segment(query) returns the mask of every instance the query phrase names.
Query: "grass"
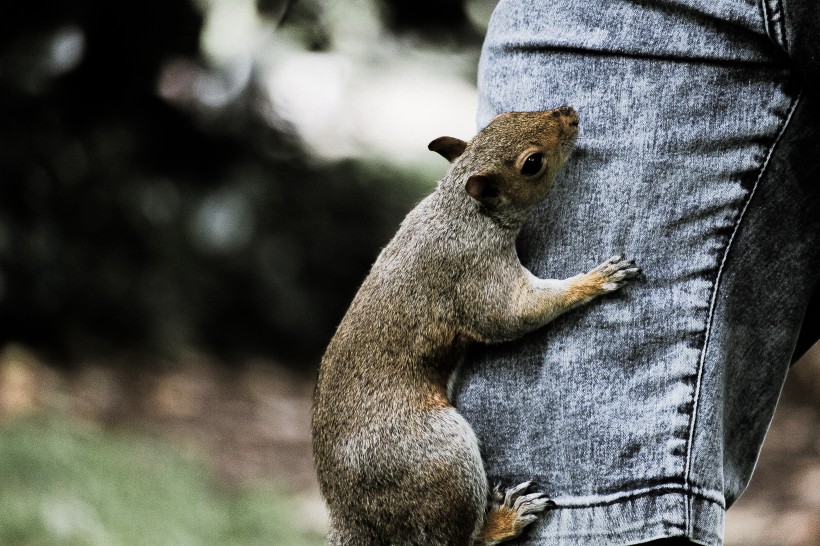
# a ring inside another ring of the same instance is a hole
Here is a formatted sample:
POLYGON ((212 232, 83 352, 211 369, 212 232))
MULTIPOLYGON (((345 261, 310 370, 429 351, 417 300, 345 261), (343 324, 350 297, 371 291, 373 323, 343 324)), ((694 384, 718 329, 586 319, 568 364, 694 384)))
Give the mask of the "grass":
POLYGON ((320 537, 308 535, 294 528, 295 514, 284 497, 269 489, 227 491, 211 482, 203 465, 152 439, 88 428, 73 422, 51 418, 47 420, 8 421, 0 426, 0 545, 110 546, 261 545, 315 546, 324 543, 320 537))

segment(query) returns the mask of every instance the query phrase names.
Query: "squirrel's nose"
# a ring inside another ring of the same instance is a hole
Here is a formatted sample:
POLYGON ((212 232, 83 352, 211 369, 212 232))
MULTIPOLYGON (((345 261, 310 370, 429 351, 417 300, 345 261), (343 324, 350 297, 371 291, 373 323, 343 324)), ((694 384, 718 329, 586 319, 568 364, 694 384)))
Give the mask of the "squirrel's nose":
POLYGON ((579 117, 577 111, 572 107, 567 105, 563 105, 557 109, 560 114, 567 119, 567 123, 572 126, 577 126, 579 122, 579 117))

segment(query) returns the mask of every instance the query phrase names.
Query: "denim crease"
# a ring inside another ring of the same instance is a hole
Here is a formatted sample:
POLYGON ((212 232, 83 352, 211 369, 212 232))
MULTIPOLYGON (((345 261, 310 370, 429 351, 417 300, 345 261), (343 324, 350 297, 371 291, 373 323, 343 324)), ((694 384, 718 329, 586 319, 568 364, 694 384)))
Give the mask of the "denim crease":
POLYGON ((478 348, 469 354, 455 384, 454 401, 480 439, 489 480, 506 484, 535 479, 557 504, 528 532, 522 543, 560 546, 633 544, 682 535, 701 545, 722 545, 725 511, 747 486, 784 381, 806 307, 820 270, 820 161, 816 100, 790 62, 788 10, 777 0, 557 1, 501 0, 492 16, 479 65, 479 127, 503 111, 542 110, 569 103, 581 113, 581 128, 575 151, 559 175, 552 193, 524 228, 517 245, 522 262, 539 277, 564 278, 588 270, 613 254, 624 253, 643 267, 645 277, 614 294, 568 313, 544 328, 513 343, 478 348))

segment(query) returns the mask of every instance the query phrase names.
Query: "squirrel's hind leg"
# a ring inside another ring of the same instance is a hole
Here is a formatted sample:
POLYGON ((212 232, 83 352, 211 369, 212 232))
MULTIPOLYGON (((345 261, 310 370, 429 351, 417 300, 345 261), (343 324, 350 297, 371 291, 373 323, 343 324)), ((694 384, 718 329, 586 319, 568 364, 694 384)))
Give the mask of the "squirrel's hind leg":
POLYGON ((484 520, 483 527, 474 546, 492 546, 519 536, 525 527, 537 520, 539 514, 554 503, 541 492, 527 493, 533 482, 525 482, 502 492, 499 485, 494 490, 490 508, 484 520))

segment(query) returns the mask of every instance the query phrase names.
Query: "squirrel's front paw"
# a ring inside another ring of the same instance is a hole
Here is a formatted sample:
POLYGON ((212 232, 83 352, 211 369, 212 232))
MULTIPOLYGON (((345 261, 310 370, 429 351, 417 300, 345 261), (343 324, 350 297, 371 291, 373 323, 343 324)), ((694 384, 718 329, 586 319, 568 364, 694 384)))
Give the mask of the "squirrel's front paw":
POLYGON ((595 268, 590 273, 600 277, 601 287, 601 291, 606 293, 615 291, 623 286, 627 280, 637 277, 641 273, 641 269, 636 266, 634 260, 627 260, 621 255, 616 255, 595 268))
POLYGON ((481 545, 493 545, 518 536, 526 526, 537 520, 539 514, 544 511, 547 507, 555 505, 553 501, 549 500, 543 492, 526 492, 533 486, 532 482, 525 482, 502 492, 500 485, 496 486, 493 492, 493 497, 489 512, 487 513, 481 535, 481 545))

